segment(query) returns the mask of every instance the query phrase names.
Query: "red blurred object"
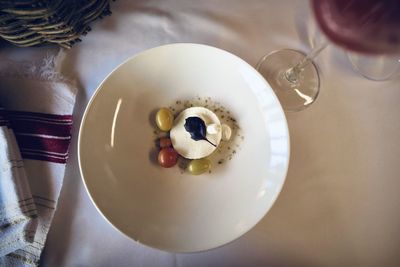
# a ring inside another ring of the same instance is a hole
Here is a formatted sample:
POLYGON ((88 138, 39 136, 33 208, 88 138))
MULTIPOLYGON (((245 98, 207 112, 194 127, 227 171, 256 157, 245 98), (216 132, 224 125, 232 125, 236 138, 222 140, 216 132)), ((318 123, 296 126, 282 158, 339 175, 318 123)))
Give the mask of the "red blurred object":
POLYGON ((165 148, 161 149, 158 155, 158 161, 161 167, 168 168, 175 166, 173 165, 176 165, 178 157, 178 154, 173 148, 169 147, 167 148, 165 148))
POLYGON ((333 42, 350 50, 371 54, 400 54, 400 0, 312 0, 311 2, 315 15, 316 19, 322 30, 333 42))
POLYGON ((159 140, 159 144, 160 148, 163 148, 172 147, 172 142, 170 138, 166 137, 161 137, 159 140))

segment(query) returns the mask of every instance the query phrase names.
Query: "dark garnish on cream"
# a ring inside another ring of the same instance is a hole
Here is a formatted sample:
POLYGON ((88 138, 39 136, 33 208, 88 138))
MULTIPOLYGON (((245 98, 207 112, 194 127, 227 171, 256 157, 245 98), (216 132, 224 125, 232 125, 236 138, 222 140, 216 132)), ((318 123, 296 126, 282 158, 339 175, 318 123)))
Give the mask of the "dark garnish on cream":
POLYGON ((209 143, 215 147, 217 146, 211 142, 206 138, 206 134, 207 130, 205 123, 201 118, 197 117, 187 117, 185 121, 184 127, 187 132, 190 133, 192 139, 196 141, 203 140, 207 141, 209 143))

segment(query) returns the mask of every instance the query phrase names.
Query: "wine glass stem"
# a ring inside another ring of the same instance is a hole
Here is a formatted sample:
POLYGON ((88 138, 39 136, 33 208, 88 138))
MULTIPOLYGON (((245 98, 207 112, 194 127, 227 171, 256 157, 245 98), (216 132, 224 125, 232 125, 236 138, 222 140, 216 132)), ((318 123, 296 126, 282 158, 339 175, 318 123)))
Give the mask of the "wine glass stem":
POLYGON ((310 64, 316 56, 318 56, 321 51, 325 49, 328 45, 328 42, 323 42, 316 47, 305 57, 293 67, 285 71, 284 76, 289 82, 293 84, 297 84, 299 81, 300 74, 308 64, 310 64))

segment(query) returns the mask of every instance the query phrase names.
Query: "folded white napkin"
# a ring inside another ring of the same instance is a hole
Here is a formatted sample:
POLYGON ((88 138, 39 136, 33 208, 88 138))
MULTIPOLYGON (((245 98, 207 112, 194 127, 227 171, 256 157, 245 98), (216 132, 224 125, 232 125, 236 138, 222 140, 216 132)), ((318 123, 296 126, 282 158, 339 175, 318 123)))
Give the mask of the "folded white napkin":
POLYGON ((5 109, 0 110, 0 172, 0 266, 35 266, 39 264, 40 255, 43 249, 48 231, 54 214, 63 180, 66 161, 68 157, 68 147, 71 138, 72 116, 76 90, 74 85, 60 76, 57 71, 57 67, 62 58, 62 53, 55 57, 49 56, 40 62, 12 62, 4 60, 0 61, 0 106, 5 109))
POLYGON ((26 246, 33 241, 32 237, 36 230, 37 212, 32 196, 20 153, 13 131, 9 128, 9 124, 4 110, 0 109, 0 176, 0 238, 1 242, 0 249, 0 257, 8 254, 22 247, 26 246))

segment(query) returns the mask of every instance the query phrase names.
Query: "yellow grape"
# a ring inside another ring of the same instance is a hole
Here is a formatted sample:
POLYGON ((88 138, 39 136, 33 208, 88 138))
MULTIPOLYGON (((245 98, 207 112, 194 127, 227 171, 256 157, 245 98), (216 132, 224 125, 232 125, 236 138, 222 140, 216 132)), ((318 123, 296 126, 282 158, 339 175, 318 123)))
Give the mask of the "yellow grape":
POLYGON ((156 123, 159 129, 163 131, 168 131, 172 128, 173 124, 173 120, 174 120, 172 112, 168 109, 166 108, 163 108, 159 109, 156 115, 156 123))

